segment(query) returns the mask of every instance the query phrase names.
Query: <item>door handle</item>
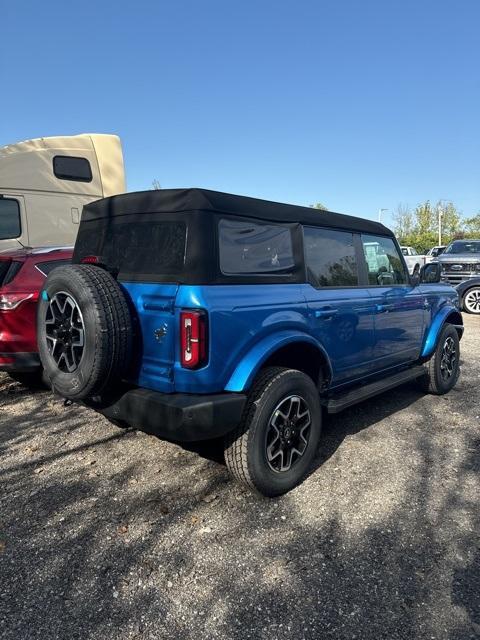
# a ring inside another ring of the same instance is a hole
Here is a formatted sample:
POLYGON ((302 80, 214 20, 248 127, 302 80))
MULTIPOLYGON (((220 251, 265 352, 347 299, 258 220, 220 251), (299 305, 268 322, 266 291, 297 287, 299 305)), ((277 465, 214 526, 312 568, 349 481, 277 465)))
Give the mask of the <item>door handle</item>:
POLYGON ((395 308, 393 304, 377 304, 376 307, 376 313, 387 313, 395 308))
POLYGON ((319 319, 327 320, 332 318, 338 314, 338 310, 331 307, 323 307, 323 308, 315 310, 315 317, 319 319))

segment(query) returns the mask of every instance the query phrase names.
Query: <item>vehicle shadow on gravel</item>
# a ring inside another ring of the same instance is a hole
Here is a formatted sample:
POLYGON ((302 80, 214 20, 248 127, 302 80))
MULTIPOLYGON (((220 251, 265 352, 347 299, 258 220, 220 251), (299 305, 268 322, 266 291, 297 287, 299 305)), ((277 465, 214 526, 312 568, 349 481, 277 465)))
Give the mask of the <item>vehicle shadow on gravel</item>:
MULTIPOLYGON (((397 412, 410 406, 425 395, 411 384, 407 384, 391 392, 382 394, 359 405, 335 415, 328 415, 324 410, 322 418, 322 435, 318 453, 315 461, 308 475, 313 473, 330 457, 336 452, 346 437, 367 429, 378 421, 392 416, 397 412)), ((223 440, 219 438, 207 441, 186 443, 179 442, 173 443, 219 465, 225 465, 223 454, 223 440)))
POLYGON ((409 407, 425 394, 412 384, 408 383, 392 391, 381 394, 360 404, 350 408, 338 414, 329 415, 324 411, 322 437, 319 451, 318 464, 322 464, 333 455, 347 437, 365 430, 382 420, 390 418, 400 411, 409 407))
POLYGON ((414 406, 423 396, 407 386, 326 420, 318 470, 293 492, 277 500, 260 499, 231 481, 223 467, 188 451, 145 434, 115 428, 92 412, 74 407, 65 408, 46 393, 28 398, 17 387, 0 398, 0 486, 0 619, 5 640, 41 639, 212 638, 255 639, 386 638, 464 640, 478 633, 479 493, 478 432, 462 407, 458 407, 463 435, 455 438, 447 428, 424 429, 421 420, 434 421, 434 408, 414 406), (404 425, 392 414, 408 409, 410 424, 404 425))

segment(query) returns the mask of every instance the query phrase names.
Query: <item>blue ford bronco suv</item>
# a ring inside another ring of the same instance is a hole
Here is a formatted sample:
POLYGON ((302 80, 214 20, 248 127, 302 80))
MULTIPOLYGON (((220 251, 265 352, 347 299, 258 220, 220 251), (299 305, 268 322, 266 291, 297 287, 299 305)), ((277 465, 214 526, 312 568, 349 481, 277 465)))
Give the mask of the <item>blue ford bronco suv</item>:
POLYGON ((413 379, 432 394, 445 394, 455 385, 459 374, 459 343, 463 329, 457 293, 440 279, 439 267, 427 265, 421 275, 409 276, 403 255, 392 232, 379 223, 345 215, 198 189, 182 189, 132 193, 103 199, 84 207, 72 264, 50 272, 40 297, 38 313, 38 340, 42 363, 55 391, 67 399, 83 402, 117 423, 127 424, 176 442, 223 438, 226 464, 234 477, 267 496, 280 495, 298 484, 309 470, 319 445, 323 412, 335 412, 413 379))

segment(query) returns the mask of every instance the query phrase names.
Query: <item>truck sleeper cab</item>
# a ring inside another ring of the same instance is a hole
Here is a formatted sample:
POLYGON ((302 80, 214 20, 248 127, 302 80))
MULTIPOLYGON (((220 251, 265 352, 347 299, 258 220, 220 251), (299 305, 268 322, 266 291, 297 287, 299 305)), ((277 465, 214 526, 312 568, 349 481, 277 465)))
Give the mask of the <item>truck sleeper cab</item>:
POLYGON ((8 145, 0 148, 0 250, 20 249, 24 247, 61 246, 73 245, 79 226, 81 210, 84 205, 104 197, 125 192, 125 180, 122 150, 119 136, 104 134, 81 134, 73 136, 44 137, 8 145))
POLYGON ((277 495, 294 487, 308 471, 320 438, 322 406, 332 413, 413 378, 434 393, 445 393, 457 382, 462 321, 456 292, 448 285, 410 279, 401 251, 392 233, 379 223, 338 214, 198 189, 139 192, 101 200, 85 206, 71 266, 55 270, 48 278, 41 295, 38 319, 39 349, 44 366, 56 390, 71 400, 82 400, 111 419, 125 422, 176 441, 224 437, 226 463, 234 476, 265 495, 277 495))

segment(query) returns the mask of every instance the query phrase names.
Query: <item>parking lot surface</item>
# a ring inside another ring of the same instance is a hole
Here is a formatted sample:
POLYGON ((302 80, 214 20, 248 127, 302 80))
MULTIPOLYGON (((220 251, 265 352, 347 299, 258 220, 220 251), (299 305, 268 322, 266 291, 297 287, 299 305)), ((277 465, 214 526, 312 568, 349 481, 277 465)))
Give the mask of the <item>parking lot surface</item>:
POLYGON ((241 639, 452 639, 480 638, 480 318, 465 316, 466 333, 462 343, 462 376, 455 390, 445 397, 425 396, 410 384, 325 420, 322 445, 315 468, 303 484, 281 499, 270 500, 256 496, 230 479, 213 446, 191 451, 137 431, 119 429, 92 411, 76 406, 67 407, 49 392, 31 392, 0 374, 0 635, 3 640, 216 638, 241 639))

